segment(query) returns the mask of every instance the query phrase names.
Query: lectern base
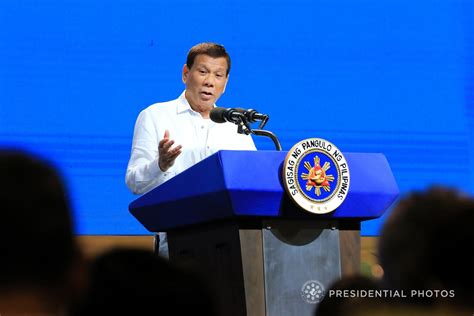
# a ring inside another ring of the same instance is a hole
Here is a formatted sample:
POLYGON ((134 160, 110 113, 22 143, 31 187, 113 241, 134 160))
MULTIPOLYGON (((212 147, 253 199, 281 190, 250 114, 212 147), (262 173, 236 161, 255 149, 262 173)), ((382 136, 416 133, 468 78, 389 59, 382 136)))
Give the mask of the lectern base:
POLYGON ((358 224, 353 227, 342 227, 337 221, 279 220, 261 220, 257 221, 222 222, 196 227, 191 227, 168 232, 170 260, 192 266, 207 278, 215 294, 219 315, 313 315, 317 304, 323 297, 328 286, 343 274, 358 270, 360 245, 358 234, 358 224))

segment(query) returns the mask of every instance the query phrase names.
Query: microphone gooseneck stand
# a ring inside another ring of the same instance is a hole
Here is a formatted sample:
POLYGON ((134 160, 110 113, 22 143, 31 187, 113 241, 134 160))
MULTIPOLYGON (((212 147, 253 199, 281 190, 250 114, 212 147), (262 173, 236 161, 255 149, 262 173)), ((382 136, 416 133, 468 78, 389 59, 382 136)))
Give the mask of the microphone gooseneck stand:
POLYGON ((265 136, 271 138, 273 142, 275 145, 277 151, 282 151, 282 148, 280 143, 278 139, 274 133, 267 130, 258 129, 254 129, 250 132, 253 134, 261 136, 265 136))
POLYGON ((256 129, 252 129, 249 122, 246 117, 242 116, 238 125, 238 133, 247 135, 249 134, 253 134, 259 136, 263 136, 271 138, 275 146, 277 151, 282 151, 282 148, 280 143, 277 137, 274 133, 267 130, 263 130, 263 128, 267 122, 270 116, 266 115, 265 116, 265 117, 261 122, 258 128, 256 129))

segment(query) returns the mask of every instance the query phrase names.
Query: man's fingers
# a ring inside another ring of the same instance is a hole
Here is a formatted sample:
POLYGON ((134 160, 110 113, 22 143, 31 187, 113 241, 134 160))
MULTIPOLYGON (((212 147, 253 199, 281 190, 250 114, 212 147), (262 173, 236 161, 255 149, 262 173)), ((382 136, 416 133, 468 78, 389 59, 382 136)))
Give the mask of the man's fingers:
POLYGON ((175 158, 181 154, 181 150, 177 150, 175 152, 174 150, 171 154, 170 152, 170 155, 168 156, 170 159, 171 160, 177 159, 175 158))
POLYGON ((169 151, 169 150, 174 143, 174 140, 171 140, 167 139, 169 140, 164 140, 160 141, 159 146, 159 150, 160 148, 161 152, 165 152, 169 151))
POLYGON ((164 158, 168 161, 170 162, 175 160, 181 153, 181 147, 174 149, 173 150, 168 152, 166 156, 164 158))
POLYGON ((169 152, 171 155, 175 155, 177 152, 181 152, 181 150, 182 146, 180 145, 177 146, 169 151, 169 152))
POLYGON ((170 167, 173 165, 175 160, 181 153, 182 146, 178 145, 172 149, 172 147, 176 141, 169 139, 169 132, 170 131, 166 130, 163 139, 159 143, 158 147, 159 155, 159 166, 162 171, 166 171, 170 167))
POLYGON ((168 168, 173 164, 175 159, 182 153, 181 149, 182 147, 183 146, 179 145, 174 148, 170 150, 160 149, 160 158, 161 164, 166 164, 165 168, 167 169, 168 168))
POLYGON ((163 139, 159 141, 158 147, 159 149, 163 148, 164 144, 170 140, 168 139, 163 139))
POLYGON ((169 151, 171 147, 174 143, 174 140, 170 140, 166 142, 163 145, 162 149, 165 151, 169 151))
POLYGON ((169 130, 165 130, 165 132, 162 140, 160 140, 159 145, 158 147, 161 148, 170 140, 169 137, 169 130))

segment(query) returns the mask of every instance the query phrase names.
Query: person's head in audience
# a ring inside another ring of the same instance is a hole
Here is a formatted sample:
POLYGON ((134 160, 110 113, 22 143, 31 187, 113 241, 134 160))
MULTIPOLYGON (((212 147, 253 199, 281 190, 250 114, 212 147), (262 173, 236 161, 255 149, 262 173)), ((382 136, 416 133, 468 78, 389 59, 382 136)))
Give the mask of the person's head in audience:
POLYGON ((49 315, 60 314, 81 287, 81 256, 74 238, 73 226, 68 199, 62 180, 53 166, 36 155, 23 151, 1 148, 0 154, 0 314, 45 313, 49 315))
POLYGON ((181 267, 177 266, 147 250, 130 248, 114 248, 99 255, 92 260, 89 268, 90 276, 89 289, 84 301, 80 303, 73 313, 74 316, 91 315, 189 315, 193 314, 214 315, 214 306, 208 289, 198 276, 181 267))
POLYGON ((401 200, 388 217, 382 229, 379 241, 379 251, 380 263, 384 270, 383 280, 386 286, 393 289, 405 290, 410 297, 407 301, 419 303, 432 304, 441 303, 472 306, 474 302, 473 289, 474 285, 473 260, 474 230, 472 226, 474 222, 474 199, 452 189, 440 187, 433 187, 423 192, 413 192, 401 200), (436 295, 432 292, 422 290, 431 290, 446 291, 436 295), (439 297, 439 295, 449 293, 447 298, 439 297))

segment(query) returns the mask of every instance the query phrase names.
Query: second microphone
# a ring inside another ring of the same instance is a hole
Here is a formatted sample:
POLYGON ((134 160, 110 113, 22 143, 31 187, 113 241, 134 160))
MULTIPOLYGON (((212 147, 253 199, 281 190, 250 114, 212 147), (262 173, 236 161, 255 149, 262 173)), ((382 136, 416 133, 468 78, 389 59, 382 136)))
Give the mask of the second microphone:
POLYGON ((255 110, 252 109, 246 110, 242 108, 228 108, 216 107, 210 111, 210 116, 211 120, 217 123, 231 122, 237 124, 238 124, 243 120, 241 119, 246 119, 250 123, 266 120, 268 119, 268 115, 259 113, 255 110))

